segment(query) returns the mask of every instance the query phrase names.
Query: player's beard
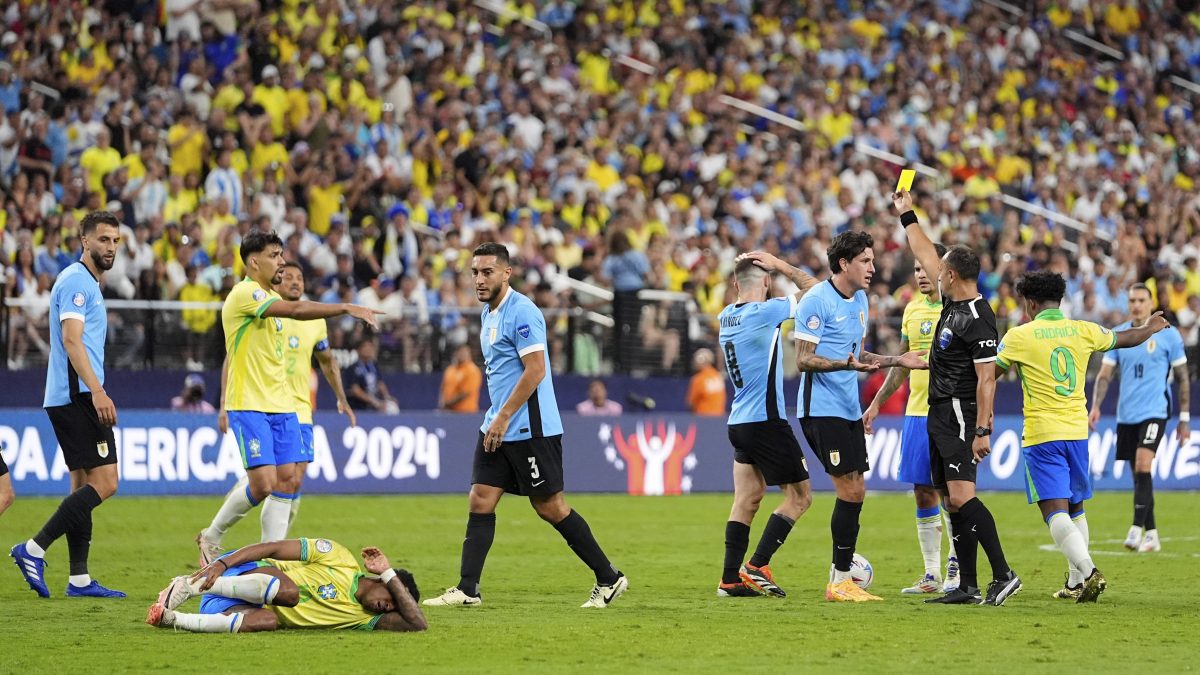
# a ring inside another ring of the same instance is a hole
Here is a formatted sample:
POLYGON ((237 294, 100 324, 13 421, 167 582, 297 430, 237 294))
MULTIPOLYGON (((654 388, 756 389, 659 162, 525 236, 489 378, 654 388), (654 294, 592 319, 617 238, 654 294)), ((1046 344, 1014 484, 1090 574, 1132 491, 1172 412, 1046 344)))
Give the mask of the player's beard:
POLYGON ((106 260, 103 254, 98 251, 91 251, 90 255, 93 263, 96 268, 102 271, 106 271, 110 270, 115 262, 115 257, 111 260, 106 260))

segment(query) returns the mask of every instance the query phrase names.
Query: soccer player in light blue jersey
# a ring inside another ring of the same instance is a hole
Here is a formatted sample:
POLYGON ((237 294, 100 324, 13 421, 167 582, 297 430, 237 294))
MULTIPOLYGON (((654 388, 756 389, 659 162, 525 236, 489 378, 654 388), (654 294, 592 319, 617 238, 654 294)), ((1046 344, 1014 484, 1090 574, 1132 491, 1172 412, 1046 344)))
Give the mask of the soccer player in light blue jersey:
MULTIPOLYGON (((1151 466, 1157 449, 1164 436, 1168 421, 1173 411, 1170 382, 1173 375, 1179 389, 1177 439, 1182 446, 1190 436, 1190 383, 1183 339, 1176 327, 1168 327, 1138 346, 1110 351, 1105 354, 1101 370, 1095 382, 1089 421, 1093 431, 1100 417, 1100 410, 1113 375, 1119 371, 1120 389, 1117 412, 1117 460, 1130 462, 1133 466, 1134 500, 1133 523, 1124 542, 1129 551, 1150 552, 1162 550, 1156 524, 1151 466)), ((1153 307, 1150 291, 1145 284, 1136 283, 1129 290, 1130 320, 1115 327, 1114 332, 1144 325, 1150 320, 1153 307)))
POLYGON ((801 379, 797 409, 803 434, 833 480, 837 496, 831 520, 833 547, 833 573, 826 591, 826 599, 840 602, 882 600, 858 587, 849 573, 859 530, 859 518, 865 496, 864 473, 869 470, 858 385, 858 372, 869 372, 882 368, 900 367, 917 370, 928 369, 924 351, 912 351, 900 356, 882 356, 863 351, 869 309, 866 292, 874 273, 873 239, 868 233, 850 231, 836 236, 827 252, 832 278, 814 287, 801 300, 795 310, 796 359, 801 379))
POLYGON ((803 294, 818 283, 816 279, 765 252, 754 252, 738 257, 733 275, 738 299, 719 314, 719 343, 725 358, 727 374, 735 389, 727 432, 734 449, 734 501, 725 531, 725 556, 721 581, 717 593, 719 597, 787 596, 776 583, 769 564, 774 553, 782 546, 797 519, 807 511, 812 501, 807 463, 785 413, 783 386, 782 324, 787 321, 803 294), (770 516, 753 556, 743 566, 751 525, 768 485, 780 486, 785 499, 770 516), (800 289, 793 295, 770 299, 772 271, 784 275, 800 289))
POLYGON ((569 507, 563 496, 562 441, 563 430, 551 378, 545 320, 539 308, 527 297, 509 286, 512 270, 506 246, 490 241, 474 249, 471 267, 477 298, 486 305, 482 312, 481 344, 491 405, 484 416, 474 456, 468 523, 462 550, 459 583, 423 604, 433 606, 468 606, 481 604, 480 581, 486 557, 494 539, 497 504, 505 492, 529 497, 536 514, 554 526, 578 556, 595 574, 596 582, 583 608, 605 608, 629 586, 626 577, 609 562, 582 516, 569 507))
POLYGON ((28 585, 41 597, 51 596, 44 578, 45 552, 54 541, 66 535, 70 564, 67 597, 125 598, 124 592, 105 588, 89 576, 88 561, 92 531, 92 511, 118 490, 117 449, 113 429, 118 420, 115 405, 104 389, 104 352, 107 330, 107 314, 99 283, 100 276, 112 267, 120 239, 119 220, 109 212, 99 211, 87 214, 79 225, 83 249, 81 259, 60 272, 52 288, 50 302, 50 355, 43 403, 70 472, 72 491, 34 537, 11 548, 10 554, 28 585))

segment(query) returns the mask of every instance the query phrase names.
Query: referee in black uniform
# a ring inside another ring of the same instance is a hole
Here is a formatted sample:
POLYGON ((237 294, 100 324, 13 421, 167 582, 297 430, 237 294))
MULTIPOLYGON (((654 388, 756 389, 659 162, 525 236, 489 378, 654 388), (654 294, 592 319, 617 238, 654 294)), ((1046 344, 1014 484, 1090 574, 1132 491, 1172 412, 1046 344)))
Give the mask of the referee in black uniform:
POLYGON ((976 464, 989 455, 995 385, 994 363, 999 343, 994 312, 978 292, 977 281, 981 269, 978 254, 964 246, 953 246, 940 261, 933 243, 923 231, 912 208, 912 197, 906 190, 892 196, 913 253, 926 270, 938 270, 937 283, 944 303, 929 355, 930 372, 928 429, 932 475, 930 483, 941 491, 949 513, 960 564, 960 587, 927 603, 1001 605, 1021 588, 1020 579, 1007 563, 992 514, 975 494, 976 464), (977 544, 982 546, 992 567, 993 579, 982 598, 977 579, 977 544))

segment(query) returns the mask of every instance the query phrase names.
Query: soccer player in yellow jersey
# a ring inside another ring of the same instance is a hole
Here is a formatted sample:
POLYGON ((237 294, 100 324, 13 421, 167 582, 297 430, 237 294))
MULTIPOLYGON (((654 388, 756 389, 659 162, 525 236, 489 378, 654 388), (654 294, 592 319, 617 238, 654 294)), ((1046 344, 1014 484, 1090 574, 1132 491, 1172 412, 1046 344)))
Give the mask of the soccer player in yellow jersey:
POLYGON ((1058 273, 1045 270, 1025 274, 1015 287, 1032 321, 1009 330, 999 345, 996 366, 999 375, 1016 365, 1024 395, 1024 425, 1022 448, 1029 503, 1037 503, 1054 541, 1070 562, 1067 587, 1053 595, 1059 598, 1074 598, 1078 602, 1095 602, 1106 586, 1106 579, 1094 565, 1088 549, 1089 530, 1084 512, 1084 501, 1092 496, 1088 449, 1089 422, 1084 389, 1087 364, 1092 352, 1137 346, 1169 325, 1159 311, 1143 326, 1114 333, 1091 322, 1066 319, 1059 307, 1067 285, 1058 273))
POLYGON ((402 569, 393 569, 386 556, 376 547, 362 549, 366 571, 380 576, 366 577, 352 553, 345 546, 328 539, 297 539, 251 545, 222 556, 193 575, 175 577, 148 610, 146 622, 154 626, 175 628, 193 632, 257 632, 288 628, 317 628, 406 631, 424 631, 428 625, 418 605, 419 591, 412 574, 402 569), (176 611, 185 601, 203 593, 198 615, 176 611))
MULTIPOLYGON (((899 480, 912 484, 916 503, 917 534, 925 569, 924 576, 911 586, 900 590, 906 594, 934 593, 940 590, 947 592, 959 586, 958 564, 948 518, 945 523, 949 536, 949 553, 944 585, 940 574, 941 544, 943 526, 939 492, 933 487, 927 426, 929 372, 925 370, 910 371, 903 368, 893 368, 863 417, 865 431, 871 434, 873 421, 879 414, 881 406, 897 391, 907 377, 910 385, 900 449, 899 480)), ((928 351, 932 345, 934 329, 939 321, 942 309, 940 294, 920 262, 914 263, 914 278, 920 292, 909 302, 903 313, 901 333, 901 353, 913 350, 928 351)), ((939 259, 947 253, 944 245, 934 243, 939 259)))
POLYGON ((234 432, 249 479, 246 489, 230 491, 210 526, 197 537, 202 563, 208 563, 220 550, 220 537, 255 505, 264 501, 261 519, 263 542, 284 538, 292 508, 290 493, 277 492, 281 480, 293 476, 298 462, 308 461, 301 449, 301 434, 295 404, 286 373, 286 319, 306 321, 349 314, 377 328, 376 311, 361 306, 285 300, 271 287, 281 280, 283 268, 282 243, 275 233, 249 232, 242 241, 240 251, 248 277, 233 287, 221 309, 227 352, 222 372, 222 392, 217 424, 221 433, 234 432))

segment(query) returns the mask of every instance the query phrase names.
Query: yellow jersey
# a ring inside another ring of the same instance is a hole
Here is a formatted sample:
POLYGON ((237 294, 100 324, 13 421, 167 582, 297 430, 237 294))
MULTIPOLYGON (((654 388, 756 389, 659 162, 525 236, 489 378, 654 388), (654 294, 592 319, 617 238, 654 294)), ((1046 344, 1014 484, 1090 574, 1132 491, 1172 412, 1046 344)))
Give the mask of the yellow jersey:
POLYGON ((302 558, 298 561, 279 561, 268 559, 264 561, 287 575, 299 587, 299 603, 294 607, 270 606, 281 625, 291 628, 324 628, 372 630, 382 615, 371 613, 362 606, 355 596, 360 579, 364 576, 355 557, 346 547, 327 539, 300 539, 302 558))
POLYGON ((1022 442, 1026 447, 1052 441, 1087 440, 1089 432, 1085 392, 1085 379, 1089 358, 1093 352, 1112 350, 1116 343, 1116 333, 1091 322, 1066 319, 1060 309, 1043 310, 1032 321, 1009 330, 999 345, 996 363, 1005 370, 1016 364, 1024 395, 1024 430, 1022 442))
POLYGON ((311 364, 314 353, 329 349, 327 326, 325 319, 303 320, 285 319, 286 346, 284 351, 287 383, 298 419, 300 424, 312 424, 313 403, 311 396, 311 364))
MULTIPOLYGON (((933 301, 929 295, 918 293, 906 306, 903 313, 901 329, 901 337, 909 342, 909 350, 927 350, 931 349, 933 339, 932 335, 940 317, 942 306, 941 300, 933 301)), ((910 391, 905 414, 909 416, 927 417, 929 409, 928 396, 929 370, 912 370, 909 374, 910 391)), ((924 358, 928 361, 928 355, 924 358)))
POLYGON ((248 277, 233 287, 222 306, 222 322, 229 362, 225 410, 282 413, 294 411, 284 369, 284 318, 263 316, 269 305, 282 299, 275 291, 263 288, 248 277))

